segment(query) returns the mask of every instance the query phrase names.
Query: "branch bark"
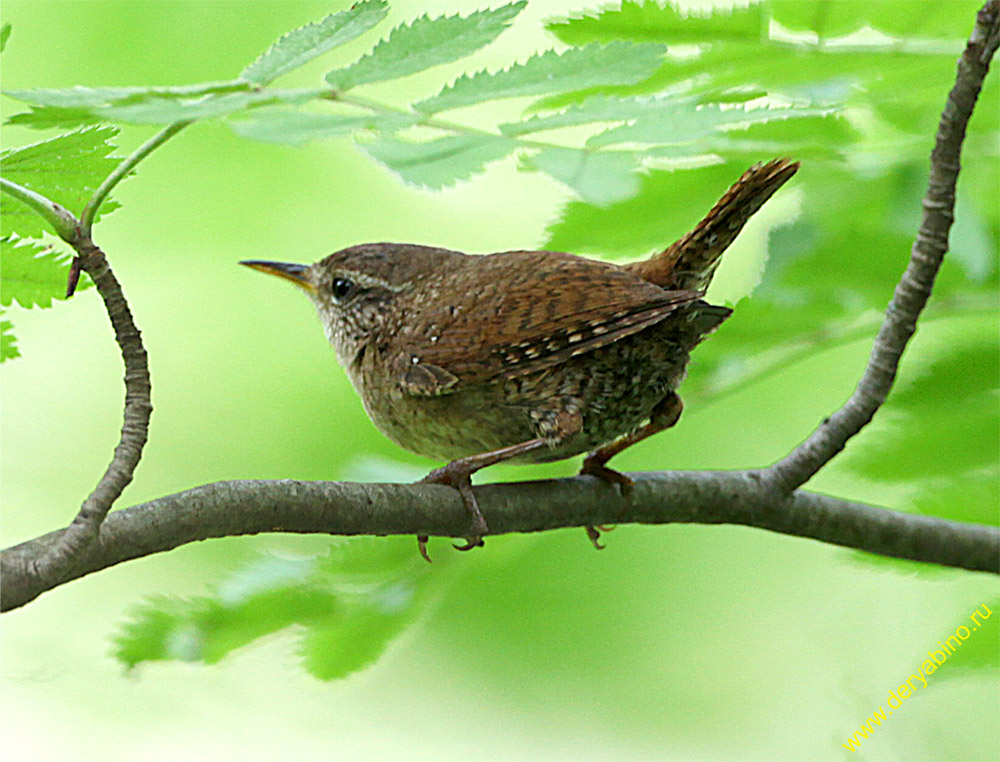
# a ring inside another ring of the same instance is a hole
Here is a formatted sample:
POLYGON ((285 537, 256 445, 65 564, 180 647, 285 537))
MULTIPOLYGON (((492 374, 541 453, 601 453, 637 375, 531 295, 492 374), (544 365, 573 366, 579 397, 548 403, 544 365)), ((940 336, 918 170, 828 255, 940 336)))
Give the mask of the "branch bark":
MULTIPOLYGON (((675 472, 630 474, 637 486, 626 501, 615 487, 588 476, 565 479, 479 486, 475 490, 492 535, 621 522, 648 524, 689 523, 743 525, 821 541, 868 552, 978 571, 1000 572, 1000 529, 892 511, 799 490, 789 497, 776 496, 756 472, 675 472)), ((75 564, 56 579, 42 580, 30 571, 32 560, 58 546, 66 530, 59 530, 7 549, 0 556, 0 596, 3 611, 15 609, 56 586, 119 563, 209 538, 273 532, 318 533, 342 535, 428 535, 460 537, 467 533, 468 515, 457 492, 448 486, 247 480, 212 483, 115 512, 105 520, 98 538, 81 552, 75 564)))
POLYGON ((73 264, 90 275, 103 299, 122 354, 125 370, 124 379, 126 390, 121 437, 109 465, 95 488, 83 503, 72 523, 59 533, 59 541, 46 546, 45 551, 35 556, 28 566, 32 574, 40 583, 49 584, 61 579, 79 562, 86 548, 95 542, 110 508, 131 480, 147 438, 151 409, 151 386, 146 352, 119 283, 110 268, 104 254, 87 238, 71 242, 79 254, 73 264))
POLYGON ((923 200, 922 222, 906 269, 887 308, 885 319, 875 340, 866 369, 855 390, 844 406, 827 418, 810 436, 783 459, 772 465, 765 474, 765 480, 785 495, 802 486, 847 445, 847 441, 867 425, 885 400, 895 379, 901 355, 916 329, 916 321, 930 296, 936 276, 948 247, 948 233, 954 219, 955 188, 960 167, 960 153, 967 125, 1000 39, 1000 0, 989 0, 979 12, 974 29, 957 66, 956 82, 948 97, 940 122, 932 155, 927 195, 923 200))

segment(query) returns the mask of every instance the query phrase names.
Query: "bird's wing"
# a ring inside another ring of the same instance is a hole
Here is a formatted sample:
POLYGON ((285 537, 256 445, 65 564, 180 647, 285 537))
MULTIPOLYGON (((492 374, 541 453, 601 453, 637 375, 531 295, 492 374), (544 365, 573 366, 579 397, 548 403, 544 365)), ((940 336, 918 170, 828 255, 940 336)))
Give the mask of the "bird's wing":
MULTIPOLYGON (((398 359, 400 385, 408 393, 427 396, 449 393, 471 384, 537 372, 636 333, 700 298, 700 291, 667 291, 613 265, 566 254, 517 251, 484 256, 468 264, 476 273, 477 293, 464 292, 452 305, 439 296, 452 290, 443 287, 427 294, 433 308, 424 303, 420 321, 409 321, 396 337, 404 351, 398 359)), ((445 276, 461 284, 461 272, 445 276)))

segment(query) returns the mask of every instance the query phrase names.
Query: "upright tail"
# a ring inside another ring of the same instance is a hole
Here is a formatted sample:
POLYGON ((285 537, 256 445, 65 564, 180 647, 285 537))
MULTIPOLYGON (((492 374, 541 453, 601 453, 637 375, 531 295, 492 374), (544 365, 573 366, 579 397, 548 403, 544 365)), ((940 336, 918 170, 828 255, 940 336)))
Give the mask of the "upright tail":
POLYGON ((746 222, 799 168, 799 163, 783 158, 752 166, 732 186, 695 228, 665 250, 643 261, 624 265, 627 269, 643 279, 670 290, 688 290, 705 291, 723 253, 738 235, 746 222))

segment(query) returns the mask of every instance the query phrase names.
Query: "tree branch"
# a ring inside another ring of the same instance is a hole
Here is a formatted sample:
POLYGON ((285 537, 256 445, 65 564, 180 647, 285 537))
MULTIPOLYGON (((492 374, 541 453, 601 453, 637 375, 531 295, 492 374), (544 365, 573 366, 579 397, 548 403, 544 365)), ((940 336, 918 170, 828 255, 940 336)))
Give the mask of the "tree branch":
MULTIPOLYGON (((637 484, 629 499, 623 499, 616 488, 591 477, 490 485, 475 490, 492 535, 619 522, 650 524, 684 523, 745 525, 884 555, 979 571, 1000 572, 1000 529, 887 510, 803 491, 777 498, 754 471, 734 472, 675 472, 630 474, 637 484)), ((30 572, 31 561, 61 543, 66 530, 56 531, 13 547, 0 554, 0 597, 3 611, 17 608, 59 585, 116 564, 208 538, 274 532, 362 535, 416 534, 461 537, 468 532, 468 515, 456 490, 446 486, 250 480, 212 483, 115 512, 106 519, 98 538, 82 551, 75 565, 54 579, 42 580, 30 572)))
MULTIPOLYGON (((738 524, 814 539, 883 555, 1000 574, 1000 529, 896 512, 797 490, 867 423, 884 400, 894 380, 898 362, 927 298, 947 247, 947 235, 952 219, 959 153, 966 125, 1000 37, 1000 0, 990 0, 980 12, 939 127, 921 228, 908 266, 890 304, 863 377, 848 403, 787 457, 764 471, 632 474, 637 486, 626 501, 614 487, 589 477, 480 487, 476 491, 493 535, 620 522, 738 524)), ((460 498, 453 488, 433 485, 371 485, 327 482, 251 481, 213 483, 104 516, 130 478, 145 441, 150 405, 146 356, 119 287, 102 254, 86 236, 76 236, 81 268, 89 272, 106 302, 126 364, 126 404, 122 440, 105 475, 70 527, 12 547, 0 553, 0 610, 11 610, 66 582, 113 565, 202 539, 274 531, 383 535, 392 534, 464 536, 469 519, 460 498)), ((106 192, 131 169, 135 162, 110 176, 89 207, 88 225, 106 192)), ((172 134, 169 129, 132 155, 144 156, 172 134)))
POLYGON ((900 358, 916 327, 916 321, 930 296, 936 275, 948 248, 948 233, 954 218, 955 188, 960 166, 959 159, 967 125, 1000 39, 1000 0, 989 0, 978 13, 976 24, 958 64, 955 84, 949 95, 941 117, 931 160, 928 190, 923 202, 923 218, 908 265, 895 291, 872 349, 866 369, 854 392, 844 406, 830 416, 803 442, 784 458, 771 466, 764 474, 765 480, 786 495, 804 484, 845 447, 847 441, 867 425, 886 398, 896 376, 900 358))
POLYGON ((78 237, 72 244, 78 253, 73 266, 88 273, 102 296, 121 351, 125 369, 124 381, 126 390, 121 437, 109 465, 93 491, 84 502, 70 526, 60 532, 58 541, 47 546, 27 567, 40 583, 46 584, 63 578, 82 556, 83 552, 98 536, 103 521, 114 502, 131 480, 147 438, 151 409, 151 386, 146 352, 119 283, 111 270, 103 252, 87 238, 78 237))

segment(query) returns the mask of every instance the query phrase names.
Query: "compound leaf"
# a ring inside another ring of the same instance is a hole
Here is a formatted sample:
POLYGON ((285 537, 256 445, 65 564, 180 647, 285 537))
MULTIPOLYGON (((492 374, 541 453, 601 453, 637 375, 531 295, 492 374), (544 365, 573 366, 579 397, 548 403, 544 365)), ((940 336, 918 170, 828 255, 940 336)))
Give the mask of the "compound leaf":
POLYGON ((265 85, 280 76, 300 67, 317 57, 338 46, 354 39, 383 20, 388 12, 387 0, 365 0, 355 4, 349 9, 329 15, 319 21, 305 25, 284 35, 268 50, 241 72, 240 78, 256 85, 265 85))
POLYGON ((341 92, 359 85, 394 79, 413 74, 435 66, 460 59, 492 42, 526 6, 526 0, 519 0, 496 9, 477 11, 466 17, 456 15, 431 18, 425 15, 408 24, 398 26, 368 54, 346 68, 334 70, 327 74, 326 81, 341 92))
POLYGON ((487 164, 502 158, 512 152, 516 146, 515 141, 500 137, 474 134, 449 136, 422 142, 411 142, 388 136, 382 136, 374 142, 362 146, 371 156, 399 175, 405 182, 437 190, 482 172, 487 164))
POLYGON ((413 104, 416 110, 427 113, 433 113, 497 99, 533 95, 544 95, 579 90, 595 86, 634 83, 649 77, 659 66, 666 47, 653 44, 633 44, 617 42, 605 46, 595 45, 571 49, 561 54, 551 50, 533 56, 506 69, 491 73, 484 70, 471 75, 464 75, 436 95, 413 104))
POLYGON ((570 187, 585 201, 602 207, 629 198, 635 194, 640 186, 637 172, 638 158, 635 154, 627 152, 597 152, 580 149, 554 147, 544 149, 526 159, 528 164, 570 187))

